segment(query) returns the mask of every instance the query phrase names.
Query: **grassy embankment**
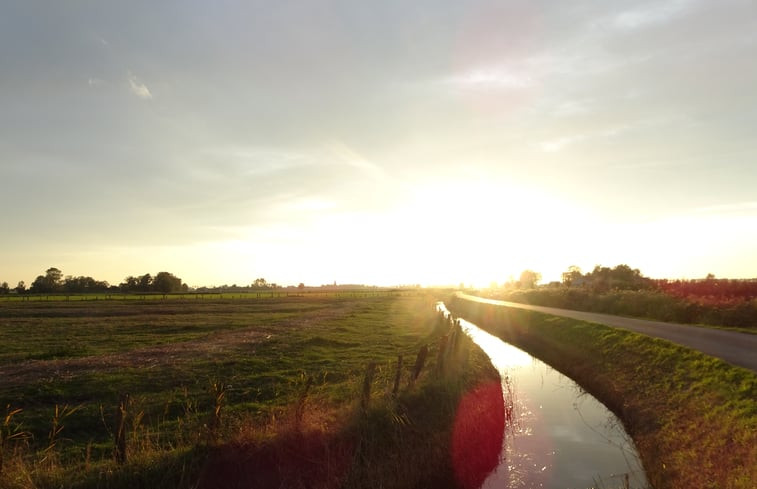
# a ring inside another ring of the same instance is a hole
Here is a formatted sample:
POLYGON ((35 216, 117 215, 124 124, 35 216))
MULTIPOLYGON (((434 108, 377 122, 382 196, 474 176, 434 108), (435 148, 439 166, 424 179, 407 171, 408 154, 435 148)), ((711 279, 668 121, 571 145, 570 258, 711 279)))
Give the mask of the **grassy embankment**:
POLYGON ((74 301, 3 302, 0 307, 0 410, 1 488, 94 487, 291 487, 457 487, 450 459, 451 431, 458 401, 467 390, 496 375, 481 352, 461 337, 455 354, 446 354, 443 369, 438 366, 438 339, 451 328, 433 309, 433 296, 416 294, 328 295, 300 297, 273 297, 260 300, 74 301), (428 360, 416 383, 410 381, 420 346, 429 345, 428 360), (393 395, 398 354, 404 359, 397 397, 393 395), (376 365, 372 379, 367 376, 370 363, 376 365))
POLYGON ((678 297, 655 290, 618 290, 599 293, 583 288, 556 287, 533 289, 501 291, 486 296, 495 299, 535 305, 611 314, 662 321, 722 327, 757 334, 757 299, 714 302, 678 297))
POLYGON ((571 377, 619 416, 638 448, 650 483, 657 489, 675 488, 752 489, 757 478, 757 374, 666 341, 604 326, 523 310, 475 303, 456 298, 450 305, 450 310, 531 353, 571 377))

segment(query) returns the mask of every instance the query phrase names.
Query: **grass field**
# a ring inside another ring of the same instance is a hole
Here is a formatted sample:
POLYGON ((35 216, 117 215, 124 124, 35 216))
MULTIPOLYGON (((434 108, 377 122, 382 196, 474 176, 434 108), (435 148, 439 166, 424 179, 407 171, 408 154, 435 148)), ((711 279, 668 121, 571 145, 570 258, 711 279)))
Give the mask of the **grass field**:
MULTIPOLYGON (((319 430, 352 439, 344 434, 358 429, 345 420, 352 419, 369 362, 377 365, 370 389, 378 405, 392 406, 377 419, 402 426, 413 409, 436 406, 439 416, 425 414, 435 424, 427 427, 443 436, 454 415, 454 404, 462 385, 493 374, 477 352, 465 376, 442 387, 427 379, 410 390, 407 382, 420 346, 434 343, 449 325, 440 327, 432 295, 415 293, 315 294, 292 296, 155 300, 76 300, 0 301, 0 409, 5 409, 1 452, 5 461, 0 487, 154 487, 154 478, 173 473, 169 486, 190 487, 215 442, 232 443, 245 433, 270 438, 285 418, 310 419, 319 430), (120 468, 113 463, 121 402, 127 394, 129 400, 123 405, 130 465, 120 468), (394 382, 398 354, 405 359, 402 374, 402 411, 386 400, 394 382)), ((433 369, 434 355, 429 354, 429 368, 433 369)), ((352 473, 361 464, 349 463, 352 473)))

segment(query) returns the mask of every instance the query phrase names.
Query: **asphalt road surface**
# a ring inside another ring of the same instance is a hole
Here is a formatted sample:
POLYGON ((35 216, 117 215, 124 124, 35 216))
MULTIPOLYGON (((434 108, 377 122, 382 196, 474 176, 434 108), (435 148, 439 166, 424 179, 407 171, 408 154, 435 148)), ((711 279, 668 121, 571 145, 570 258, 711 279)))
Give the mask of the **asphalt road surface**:
POLYGON ((496 305, 531 310, 553 315, 566 317, 625 329, 670 341, 722 359, 734 365, 740 366, 757 372, 757 334, 752 334, 687 325, 623 317, 604 314, 530 305, 482 298, 460 293, 460 297, 469 300, 496 305))

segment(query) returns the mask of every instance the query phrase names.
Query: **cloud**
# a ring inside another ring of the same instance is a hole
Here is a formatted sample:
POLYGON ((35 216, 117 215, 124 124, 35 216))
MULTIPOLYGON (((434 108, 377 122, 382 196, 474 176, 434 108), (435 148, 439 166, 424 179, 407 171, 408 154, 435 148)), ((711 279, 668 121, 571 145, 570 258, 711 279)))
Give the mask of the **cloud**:
POLYGON ((152 95, 150 91, 147 86, 139 81, 136 76, 130 73, 128 79, 130 86, 131 91, 137 96, 142 99, 152 99, 152 95))
POLYGON ((542 141, 539 145, 540 149, 545 152, 550 153, 557 152, 561 150, 567 146, 581 141, 585 139, 585 136, 567 136, 545 141, 542 141))
POLYGON ((675 0, 667 2, 655 3, 619 13, 611 20, 614 27, 624 30, 632 30, 654 25, 668 22, 681 15, 692 2, 689 0, 675 0))
POLYGON ((564 99, 566 100, 558 100, 554 108, 548 111, 549 114, 556 117, 568 117, 586 114, 592 111, 591 106, 595 104, 593 101, 589 101, 588 99, 580 100, 564 99))
POLYGON ((365 158, 351 147, 340 141, 332 141, 326 144, 326 153, 337 162, 360 170, 365 173, 370 175, 375 178, 385 178, 385 173, 381 167, 365 158))
POLYGON ((456 86, 466 88, 499 89, 521 89, 528 88, 534 85, 534 81, 532 77, 525 73, 520 73, 514 70, 490 69, 481 69, 479 70, 474 70, 464 74, 450 77, 445 79, 444 83, 450 84, 456 86))

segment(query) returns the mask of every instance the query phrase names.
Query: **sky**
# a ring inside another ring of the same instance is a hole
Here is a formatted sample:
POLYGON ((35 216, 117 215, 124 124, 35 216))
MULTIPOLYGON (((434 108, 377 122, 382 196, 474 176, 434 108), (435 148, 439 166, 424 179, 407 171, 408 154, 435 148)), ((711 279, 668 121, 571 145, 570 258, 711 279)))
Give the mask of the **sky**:
POLYGON ((281 284, 363 283, 380 285, 501 283, 529 268, 541 273, 544 281, 556 280, 572 264, 588 272, 596 265, 626 264, 653 278, 757 278, 757 4, 753 0, 399 1, 85 1, 1 0, 0 15, 0 281, 29 283, 49 267, 118 284, 127 276, 169 270, 190 285, 248 284, 259 277, 281 284))

